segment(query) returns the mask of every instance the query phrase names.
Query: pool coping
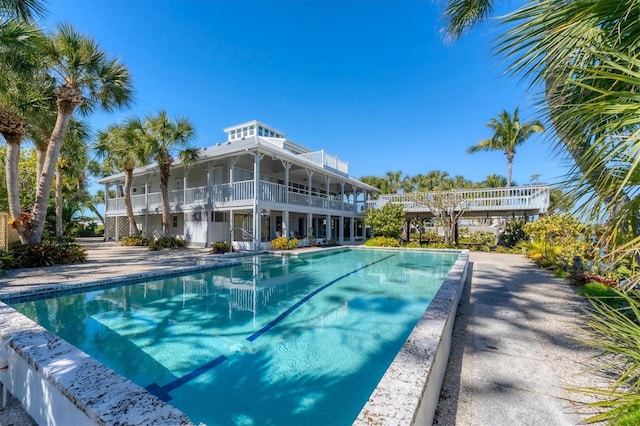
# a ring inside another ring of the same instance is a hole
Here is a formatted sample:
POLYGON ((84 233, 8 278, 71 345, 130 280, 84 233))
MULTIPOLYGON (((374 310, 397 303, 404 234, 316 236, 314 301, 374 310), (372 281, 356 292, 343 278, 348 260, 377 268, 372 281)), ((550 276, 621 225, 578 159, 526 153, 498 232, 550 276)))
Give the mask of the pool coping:
POLYGON ((419 425, 432 425, 449 356, 453 326, 458 305, 465 287, 471 278, 469 259, 469 250, 461 250, 456 261, 436 295, 429 305, 356 419, 354 425, 362 426, 396 424, 419 425))
MULTIPOLYGON (((28 364, 29 374, 39 374, 91 421, 97 424, 192 424, 188 416, 102 364, 85 353, 16 311, 4 302, 31 298, 36 295, 49 295, 62 292, 71 294, 116 285, 126 281, 127 285, 137 281, 175 276, 191 272, 205 271, 238 264, 237 256, 208 256, 194 266, 179 267, 171 270, 157 270, 70 284, 39 285, 34 288, 16 290, 0 295, 0 341, 8 344, 10 356, 28 364), (110 399, 107 395, 116 392, 119 397, 110 399)), ((468 274, 468 250, 445 250, 411 249, 415 251, 460 253, 440 289, 353 424, 362 425, 398 423, 409 424, 431 424, 445 370, 439 372, 437 366, 448 359, 451 331, 457 305, 468 274), (447 327, 449 338, 443 345, 439 340, 445 335, 447 327)), ((42 407, 28 407, 23 399, 23 405, 38 424, 47 419, 40 418, 42 407)), ((380 250, 380 248, 338 246, 322 249, 328 251, 348 249, 361 250, 380 250)), ((20 389, 11 388, 21 378, 10 375, 9 391, 20 399, 20 389)), ((297 256, 308 252, 275 252, 270 254, 297 256)), ((383 248, 387 250, 407 250, 392 248, 383 248)), ((44 395, 46 401, 51 395, 44 395)), ((56 413, 45 413, 50 416, 56 413)))

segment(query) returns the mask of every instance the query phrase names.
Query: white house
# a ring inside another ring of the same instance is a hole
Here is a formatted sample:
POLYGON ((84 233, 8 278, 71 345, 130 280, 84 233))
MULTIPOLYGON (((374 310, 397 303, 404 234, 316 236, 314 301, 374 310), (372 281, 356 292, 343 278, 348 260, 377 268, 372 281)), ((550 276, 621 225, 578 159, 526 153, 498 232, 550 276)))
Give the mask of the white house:
MULTIPOLYGON (((321 150, 312 151, 288 139, 284 133, 258 121, 251 121, 224 129, 228 140, 200 150, 200 159, 194 164, 183 166, 178 160, 172 167, 169 188, 172 235, 181 236, 192 246, 211 247, 213 243, 222 241, 231 242, 236 249, 268 248, 270 240, 282 235, 301 239, 313 232, 315 239, 333 239, 341 243, 364 239, 363 213, 369 196, 378 189, 349 176, 348 163, 321 150)), ((158 169, 155 164, 135 169, 132 187, 132 204, 138 227, 148 237, 161 230, 162 201, 158 169)), ((107 195, 105 211, 105 239, 120 240, 131 232, 124 205, 124 172, 100 179, 107 195)))

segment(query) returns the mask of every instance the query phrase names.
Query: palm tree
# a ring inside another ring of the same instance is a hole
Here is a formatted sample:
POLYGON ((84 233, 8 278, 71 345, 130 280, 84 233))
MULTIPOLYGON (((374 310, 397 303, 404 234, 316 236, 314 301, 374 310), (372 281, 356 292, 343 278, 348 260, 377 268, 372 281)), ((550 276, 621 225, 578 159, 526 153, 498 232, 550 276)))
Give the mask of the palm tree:
POLYGON ((105 111, 109 111, 127 106, 132 99, 132 91, 129 71, 116 59, 109 59, 93 40, 80 34, 69 25, 60 25, 55 33, 48 38, 44 48, 44 57, 47 62, 49 73, 56 81, 57 117, 51 136, 36 192, 36 203, 32 211, 33 231, 29 238, 30 242, 40 242, 46 219, 46 211, 55 170, 61 147, 69 125, 70 120, 76 108, 83 114, 87 114, 99 107, 105 111))
POLYGON ((71 200, 67 200, 67 203, 63 203, 63 180, 65 177, 73 181, 75 185, 75 192, 83 190, 84 186, 85 176, 84 172, 88 162, 87 143, 89 136, 89 131, 88 127, 85 123, 72 119, 61 149, 61 153, 57 163, 55 177, 55 203, 56 225, 56 237, 61 238, 64 232, 63 223, 63 216, 64 204, 68 205, 71 200))
POLYGON ((0 17, 7 19, 16 19, 28 22, 32 21, 35 17, 45 15, 46 9, 43 2, 39 0, 0 0, 0 17))
POLYGON ((536 120, 528 122, 522 123, 520 121, 518 108, 516 108, 512 116, 505 110, 499 114, 497 119, 495 118, 491 119, 487 125, 494 133, 492 137, 481 141, 467 150, 468 154, 484 151, 504 151, 507 158, 508 167, 507 182, 507 187, 511 187, 512 169, 512 164, 516 151, 516 147, 524 143, 533 133, 544 131, 544 127, 540 121, 536 120))
POLYGON ((507 178, 501 175, 492 174, 487 176, 483 182, 480 182, 478 186, 484 188, 501 188, 507 186, 507 178))
POLYGON ((402 171, 387 171, 384 178, 386 182, 386 187, 387 193, 391 194, 395 194, 399 192, 402 187, 402 181, 403 183, 402 175, 402 171))
POLYGON ((184 165, 188 165, 197 159, 199 155, 198 149, 188 146, 190 141, 194 136, 194 128, 191 122, 185 118, 180 118, 174 121, 169 118, 167 112, 163 110, 155 116, 147 116, 144 122, 137 120, 132 122, 138 136, 142 142, 145 158, 154 160, 159 168, 162 198, 162 216, 163 232, 166 237, 171 237, 168 185, 171 167, 177 156, 184 165))
POLYGON ((43 66, 39 54, 43 36, 39 31, 30 25, 16 20, 0 23, 0 131, 7 145, 7 156, 5 164, 5 176, 8 194, 9 211, 23 243, 27 241, 31 224, 16 220, 22 216, 19 194, 20 182, 18 165, 20 156, 21 144, 27 135, 31 119, 39 114, 52 96, 51 86, 42 73, 43 66))
POLYGON ((129 121, 123 125, 112 125, 105 130, 99 132, 97 141, 94 146, 97 156, 103 160, 103 167, 106 172, 110 174, 115 170, 121 170, 125 172, 124 195, 125 208, 130 226, 130 232, 134 235, 138 235, 139 232, 136 223, 131 200, 131 190, 133 178, 133 172, 135 168, 148 164, 147 158, 144 158, 143 146, 136 131, 141 128, 133 121, 129 121))

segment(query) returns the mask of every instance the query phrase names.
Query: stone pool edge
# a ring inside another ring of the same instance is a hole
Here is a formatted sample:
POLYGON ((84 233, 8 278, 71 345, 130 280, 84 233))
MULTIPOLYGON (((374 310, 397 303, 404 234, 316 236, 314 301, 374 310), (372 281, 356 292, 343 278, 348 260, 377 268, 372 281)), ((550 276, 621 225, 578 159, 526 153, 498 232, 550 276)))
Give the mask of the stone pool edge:
POLYGON ((423 425, 432 424, 450 352, 452 332, 458 305, 465 287, 471 279, 471 275, 468 250, 463 250, 447 276, 442 286, 416 325, 408 338, 356 419, 353 425, 362 426, 393 424, 423 425))
POLYGON ((238 256, 212 256, 199 264, 174 269, 170 271, 163 270, 149 271, 78 283, 64 284, 35 285, 29 288, 6 291, 0 297, 0 349, 6 349, 9 367, 6 376, 5 385, 11 394, 19 400, 29 415, 39 424, 137 424, 158 424, 189 425, 193 424, 186 414, 164 402, 87 354, 13 309, 4 302, 30 298, 37 294, 75 293, 114 285, 124 282, 128 283, 156 278, 160 279, 192 272, 211 270, 239 263, 238 256))

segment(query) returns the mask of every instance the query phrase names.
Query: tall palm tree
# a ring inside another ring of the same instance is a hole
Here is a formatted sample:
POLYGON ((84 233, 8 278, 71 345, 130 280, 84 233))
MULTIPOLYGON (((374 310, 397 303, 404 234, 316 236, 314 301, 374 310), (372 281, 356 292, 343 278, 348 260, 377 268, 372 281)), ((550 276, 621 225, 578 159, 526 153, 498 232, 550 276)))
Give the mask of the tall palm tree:
POLYGON ((0 23, 0 131, 7 145, 7 156, 5 164, 5 176, 8 194, 9 211, 23 243, 27 241, 27 234, 30 230, 30 224, 16 220, 23 214, 19 196, 20 182, 18 164, 20 156, 21 144, 27 135, 31 119, 42 113, 43 108, 52 96, 50 83, 42 73, 43 66, 39 52, 43 38, 42 34, 31 25, 15 20, 0 23))
POLYGON ((168 186, 171 168, 176 158, 179 158, 183 165, 188 165, 197 159, 199 155, 198 149, 188 146, 195 133, 192 123, 187 118, 179 118, 174 121, 171 120, 166 111, 162 110, 155 116, 147 116, 144 122, 137 120, 130 123, 134 127, 143 144, 143 148, 146 158, 155 161, 159 168, 162 198, 162 222, 164 235, 170 238, 171 234, 168 186))
POLYGON ((104 169, 107 173, 111 173, 116 170, 120 171, 124 171, 125 176, 124 191, 125 210, 130 224, 130 232, 134 235, 138 235, 139 232, 136 223, 131 200, 131 190, 133 178, 133 172, 135 168, 148 164, 137 129, 142 129, 139 125, 133 121, 129 121, 122 125, 114 125, 110 126, 105 130, 99 132, 97 141, 94 145, 94 149, 98 157, 102 159, 104 169))
POLYGON ((44 57, 48 66, 49 74, 56 80, 57 119, 51 135, 36 192, 36 203, 32 211, 33 231, 29 238, 29 242, 40 242, 46 219, 46 211, 55 170, 62 144, 68 128, 70 119, 77 108, 81 114, 88 114, 98 108, 108 111, 127 106, 133 97, 129 71, 116 59, 110 59, 91 38, 82 35, 69 25, 60 25, 55 33, 48 38, 44 48, 44 57))
POLYGON ((505 110, 499 114, 497 119, 495 118, 491 119, 487 125, 494 133, 492 137, 481 141, 467 149, 468 154, 484 151, 504 151, 508 162, 507 187, 511 187, 512 170, 512 166, 517 147, 525 142, 533 133, 545 131, 542 123, 538 120, 522 123, 520 121, 518 108, 516 108, 512 117, 509 112, 505 110))
POLYGON ((453 185, 452 180, 448 172, 437 170, 433 170, 428 172, 424 179, 423 186, 420 190, 423 191, 443 191, 447 190, 452 189, 453 185))

